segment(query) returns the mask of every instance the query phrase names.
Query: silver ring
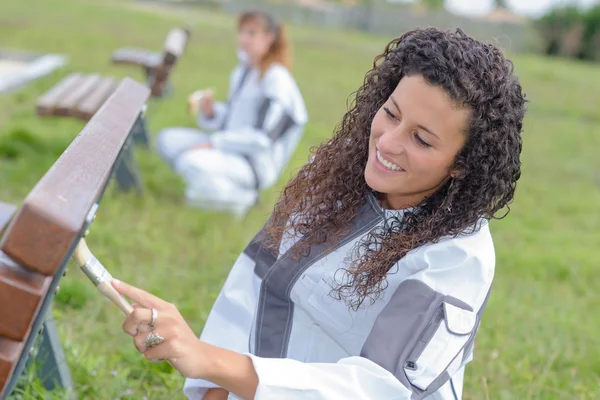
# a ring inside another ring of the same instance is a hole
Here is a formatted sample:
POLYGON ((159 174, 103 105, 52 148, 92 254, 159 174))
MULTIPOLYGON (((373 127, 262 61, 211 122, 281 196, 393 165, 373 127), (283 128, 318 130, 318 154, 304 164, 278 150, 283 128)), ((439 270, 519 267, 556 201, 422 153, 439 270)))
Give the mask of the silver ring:
POLYGON ((154 332, 150 332, 147 336, 144 342, 145 346, 153 347, 159 345, 164 342, 165 339, 159 335, 154 332))
POLYGON ((151 308, 152 315, 151 320, 149 326, 152 328, 154 328, 156 321, 158 313, 156 309, 155 308, 151 308))

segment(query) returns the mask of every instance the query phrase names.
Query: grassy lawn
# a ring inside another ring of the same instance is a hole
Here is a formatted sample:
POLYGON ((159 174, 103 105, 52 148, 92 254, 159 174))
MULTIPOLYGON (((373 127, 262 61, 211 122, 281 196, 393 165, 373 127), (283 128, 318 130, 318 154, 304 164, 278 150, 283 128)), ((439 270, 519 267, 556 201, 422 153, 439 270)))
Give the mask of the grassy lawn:
MULTIPOLYGON (((521 55, 513 59, 530 101, 524 136, 523 173, 511 215, 492 224, 497 252, 497 273, 493 292, 476 345, 475 359, 468 368, 464 399, 600 399, 600 322, 597 316, 600 305, 598 268, 600 241, 600 158, 600 114, 595 99, 600 90, 600 69, 593 65, 521 55)), ((234 259, 265 220, 281 186, 306 159, 309 148, 327 138, 345 111, 347 95, 357 89, 374 56, 382 50, 388 38, 294 26, 291 32, 295 47, 295 74, 309 108, 310 121, 303 141, 278 187, 264 194, 262 203, 240 224, 227 215, 206 213, 183 206, 183 185, 152 151, 136 150, 147 192, 141 199, 108 190, 87 243, 113 274, 177 304, 195 331, 199 332, 234 259)), ((235 65, 234 21, 230 16, 206 10, 177 12, 135 7, 129 2, 48 0, 0 1, 0 46, 64 54, 70 58, 68 66, 14 94, 0 97, 0 199, 18 204, 84 125, 69 119, 38 118, 34 114, 35 99, 69 72, 99 72, 142 79, 141 70, 109 64, 111 51, 121 46, 135 46, 159 49, 169 27, 188 22, 196 29, 187 53, 177 66, 173 78, 175 90, 170 98, 149 103, 148 114, 153 136, 162 128, 175 125, 195 126, 186 112, 185 98, 193 90, 215 85, 219 99, 224 99, 229 71, 235 65)), ((104 299, 74 266, 62 281, 54 311, 80 399, 180 399, 183 379, 166 364, 147 363, 135 350, 128 336, 121 332, 122 314, 104 299)), ((25 399, 47 398, 33 382, 21 397, 25 399)))

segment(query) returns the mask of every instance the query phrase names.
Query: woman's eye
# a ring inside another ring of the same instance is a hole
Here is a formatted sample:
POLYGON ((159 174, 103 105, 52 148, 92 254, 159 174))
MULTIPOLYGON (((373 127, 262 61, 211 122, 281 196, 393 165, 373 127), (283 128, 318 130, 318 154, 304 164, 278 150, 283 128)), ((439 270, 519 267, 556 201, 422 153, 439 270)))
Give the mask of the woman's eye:
POLYGON ((431 147, 431 145, 420 137, 420 135, 416 132, 414 132, 414 136, 418 143, 423 146, 426 147, 431 147))
POLYGON ((391 112, 389 108, 385 107, 384 106, 384 111, 385 111, 388 117, 394 120, 397 120, 397 117, 391 112))

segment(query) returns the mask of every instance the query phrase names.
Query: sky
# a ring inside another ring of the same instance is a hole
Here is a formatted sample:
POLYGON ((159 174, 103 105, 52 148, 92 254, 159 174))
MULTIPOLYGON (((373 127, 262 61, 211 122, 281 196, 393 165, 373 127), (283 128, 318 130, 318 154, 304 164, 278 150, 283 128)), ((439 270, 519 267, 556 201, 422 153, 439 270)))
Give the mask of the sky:
MULTIPOLYGON (((506 0, 512 11, 519 14, 534 17, 540 16, 555 5, 578 4, 584 7, 600 3, 600 0, 506 0)), ((492 10, 493 0, 446 0, 446 5, 449 11, 459 14, 474 15, 482 15, 492 10)), ((412 0, 399 0, 409 2, 412 0)))
MULTIPOLYGON (((545 13, 544 12, 556 5, 574 3, 586 7, 598 3, 600 0, 507 0, 510 9, 516 13, 529 16, 538 16, 545 13)), ((469 14, 471 15, 484 14, 492 10, 493 0, 446 0, 447 7, 450 11, 462 14, 469 14)))

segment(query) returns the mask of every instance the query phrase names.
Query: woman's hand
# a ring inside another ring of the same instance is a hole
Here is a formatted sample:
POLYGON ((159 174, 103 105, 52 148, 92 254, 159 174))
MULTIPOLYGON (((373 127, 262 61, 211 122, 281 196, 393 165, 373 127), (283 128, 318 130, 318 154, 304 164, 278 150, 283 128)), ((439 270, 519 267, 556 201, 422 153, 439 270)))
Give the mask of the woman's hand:
POLYGON ((214 117, 213 98, 213 92, 210 90, 206 90, 203 94, 200 100, 200 109, 203 115, 210 119, 214 117))
POLYGON ((205 343, 199 340, 174 305, 140 289, 113 279, 113 285, 118 292, 128 297, 138 304, 126 318, 123 324, 123 330, 133 338, 135 347, 150 361, 169 361, 184 377, 209 380, 225 390, 214 390, 210 397, 216 400, 226 399, 227 392, 233 393, 243 399, 254 399, 258 384, 258 377, 250 358, 241 354, 205 343), (151 334, 159 336, 159 343, 149 346, 146 342, 151 334))
POLYGON ((168 361, 184 376, 190 378, 203 378, 207 374, 209 366, 206 351, 207 345, 199 340, 174 305, 167 302, 151 294, 120 281, 113 280, 113 285, 118 292, 128 297, 138 304, 130 315, 126 317, 123 326, 123 330, 132 337, 136 348, 150 361, 168 361), (149 347, 145 342, 150 332, 157 334, 163 339, 162 343, 149 347), (156 318, 152 327, 152 308, 156 309, 156 318))

